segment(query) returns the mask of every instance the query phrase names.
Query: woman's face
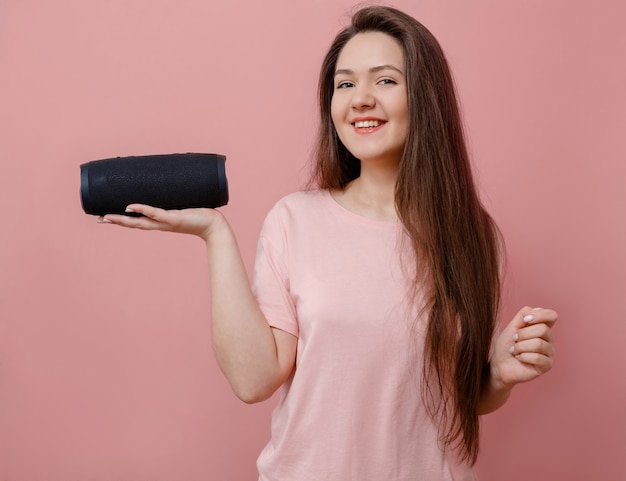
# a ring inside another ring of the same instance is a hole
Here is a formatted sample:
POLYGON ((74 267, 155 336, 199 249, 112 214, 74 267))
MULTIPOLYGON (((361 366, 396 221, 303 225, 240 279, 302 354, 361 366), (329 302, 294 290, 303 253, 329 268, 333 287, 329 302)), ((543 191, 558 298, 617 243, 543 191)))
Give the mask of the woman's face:
POLYGON ((331 105, 331 116, 336 130, 341 141, 350 152, 363 163, 372 161, 397 164, 401 157, 408 133, 409 121, 403 49, 397 40, 383 32, 368 32, 358 34, 348 41, 340 53, 337 61, 334 80, 334 89, 331 105))

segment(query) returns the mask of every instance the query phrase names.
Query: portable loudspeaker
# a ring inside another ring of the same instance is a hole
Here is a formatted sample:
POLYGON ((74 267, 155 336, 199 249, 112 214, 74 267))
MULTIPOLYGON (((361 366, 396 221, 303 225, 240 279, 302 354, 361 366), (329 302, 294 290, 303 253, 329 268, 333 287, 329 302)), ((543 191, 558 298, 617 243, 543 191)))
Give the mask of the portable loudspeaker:
POLYGON ((124 214, 126 206, 133 203, 139 203, 167 209, 179 209, 201 207, 215 208, 228 204, 228 189, 225 171, 225 156, 218 154, 194 153, 120 157, 92 161, 80 165, 81 175, 81 198, 83 210, 88 214, 101 215, 112 213, 124 214))

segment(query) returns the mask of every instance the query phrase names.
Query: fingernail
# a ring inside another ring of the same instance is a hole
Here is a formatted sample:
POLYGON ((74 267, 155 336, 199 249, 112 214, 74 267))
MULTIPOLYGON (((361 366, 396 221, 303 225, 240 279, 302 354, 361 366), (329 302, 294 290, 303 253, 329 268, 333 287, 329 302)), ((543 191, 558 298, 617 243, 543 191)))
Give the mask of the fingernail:
POLYGON ((524 322, 528 323, 532 321, 534 318, 535 317, 531 314, 530 314, 528 315, 527 315, 523 318, 524 322))
POLYGON ((100 217, 100 218, 97 219, 97 222, 100 223, 112 223, 111 221, 105 218, 100 217))
POLYGON ((516 342, 518 341, 519 337, 518 333, 515 333, 513 337, 513 341, 516 342))
POLYGON ((125 212, 130 213, 134 213, 135 211, 129 207, 126 207, 125 212))
POLYGON ((509 352, 512 354, 514 354, 515 350, 515 346, 512 346, 509 348, 509 352))
POLYGON ((514 356, 516 357, 515 358, 518 360, 519 360, 521 355, 519 354, 514 356))
POLYGON ((537 308, 533 308, 533 310, 540 310, 544 308, 539 307, 535 307, 537 308))

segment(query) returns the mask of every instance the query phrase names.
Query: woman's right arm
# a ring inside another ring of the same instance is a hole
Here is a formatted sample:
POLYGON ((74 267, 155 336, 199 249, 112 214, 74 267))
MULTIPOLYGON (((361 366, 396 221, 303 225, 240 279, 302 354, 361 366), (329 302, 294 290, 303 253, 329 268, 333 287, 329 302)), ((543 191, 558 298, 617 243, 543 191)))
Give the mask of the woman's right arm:
POLYGON ((139 204, 133 204, 128 208, 144 217, 133 217, 121 215, 107 215, 99 221, 144 230, 159 230, 191 234, 201 237, 206 242, 211 288, 213 346, 217 360, 237 397, 248 403, 258 402, 268 398, 289 378, 295 364, 297 338, 291 334, 269 326, 252 292, 236 239, 227 221, 220 212, 210 209, 190 209, 169 211, 139 204))

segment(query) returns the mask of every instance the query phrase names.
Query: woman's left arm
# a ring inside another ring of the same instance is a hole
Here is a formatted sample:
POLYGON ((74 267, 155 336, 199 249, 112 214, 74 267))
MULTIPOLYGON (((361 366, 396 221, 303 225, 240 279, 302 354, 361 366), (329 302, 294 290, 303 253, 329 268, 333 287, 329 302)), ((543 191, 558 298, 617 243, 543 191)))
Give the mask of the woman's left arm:
POLYGON ((497 409, 505 403, 512 389, 516 384, 529 381, 538 377, 551 369, 553 363, 554 347, 552 328, 556 321, 558 316, 555 311, 548 309, 523 307, 502 332, 496 341, 493 353, 490 362, 490 378, 481 397, 479 407, 479 414, 486 414, 497 409))

